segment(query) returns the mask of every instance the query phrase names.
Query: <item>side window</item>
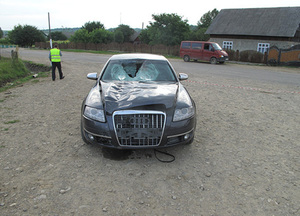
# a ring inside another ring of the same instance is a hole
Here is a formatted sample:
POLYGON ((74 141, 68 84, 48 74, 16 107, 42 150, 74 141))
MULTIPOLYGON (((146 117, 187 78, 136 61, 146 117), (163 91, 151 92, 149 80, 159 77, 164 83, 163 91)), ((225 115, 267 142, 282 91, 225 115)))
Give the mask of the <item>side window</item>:
POLYGON ((191 43, 189 42, 183 42, 181 48, 186 49, 190 49, 191 45, 191 43))
POLYGON ((205 44, 204 47, 204 49, 208 51, 212 51, 213 49, 211 45, 212 44, 205 44))
POLYGON ((202 43, 192 43, 192 49, 200 49, 198 50, 202 49, 202 43))
POLYGON ((204 47, 205 50, 209 50, 209 44, 205 44, 204 47))

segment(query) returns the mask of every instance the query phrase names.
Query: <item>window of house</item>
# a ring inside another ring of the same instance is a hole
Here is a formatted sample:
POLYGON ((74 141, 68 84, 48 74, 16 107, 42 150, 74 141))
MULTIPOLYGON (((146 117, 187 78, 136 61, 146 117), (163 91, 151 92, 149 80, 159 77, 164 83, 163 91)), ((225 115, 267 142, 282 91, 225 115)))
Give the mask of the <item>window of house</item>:
POLYGON ((233 41, 223 41, 223 48, 222 46, 223 49, 232 50, 233 48, 233 41))
POLYGON ((257 51, 263 53, 268 52, 270 47, 270 44, 268 43, 258 43, 258 46, 257 51))

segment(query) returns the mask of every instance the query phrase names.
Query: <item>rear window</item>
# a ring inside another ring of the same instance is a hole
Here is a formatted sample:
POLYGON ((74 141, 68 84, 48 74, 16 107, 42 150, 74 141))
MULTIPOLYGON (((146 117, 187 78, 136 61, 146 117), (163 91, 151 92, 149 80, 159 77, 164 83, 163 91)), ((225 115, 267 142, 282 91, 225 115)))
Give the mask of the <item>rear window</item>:
POLYGON ((182 42, 182 44, 181 48, 186 49, 190 49, 191 45, 191 42, 182 42))

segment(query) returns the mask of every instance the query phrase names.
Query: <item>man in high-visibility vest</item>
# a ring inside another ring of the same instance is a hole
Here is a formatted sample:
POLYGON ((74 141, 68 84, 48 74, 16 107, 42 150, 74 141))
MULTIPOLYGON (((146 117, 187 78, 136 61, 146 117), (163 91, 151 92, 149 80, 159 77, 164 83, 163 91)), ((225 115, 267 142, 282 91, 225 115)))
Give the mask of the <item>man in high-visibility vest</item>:
POLYGON ((61 57, 62 55, 60 50, 59 50, 57 45, 54 45, 54 48, 50 50, 49 57, 49 58, 52 63, 52 79, 54 82, 56 77, 55 73, 56 67, 58 68, 58 72, 59 72, 60 79, 64 79, 64 78, 61 67, 61 57))

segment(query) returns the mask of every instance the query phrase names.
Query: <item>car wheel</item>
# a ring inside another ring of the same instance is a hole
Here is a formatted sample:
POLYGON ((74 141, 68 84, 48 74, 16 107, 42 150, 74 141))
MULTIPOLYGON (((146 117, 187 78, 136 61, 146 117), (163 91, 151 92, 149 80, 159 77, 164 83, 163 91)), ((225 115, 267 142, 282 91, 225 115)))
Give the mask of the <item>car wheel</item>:
POLYGON ((183 59, 184 59, 185 62, 189 62, 190 61, 190 57, 187 55, 185 55, 183 59))
POLYGON ((212 64, 216 64, 217 63, 217 59, 214 57, 213 56, 210 60, 211 65, 212 64))

